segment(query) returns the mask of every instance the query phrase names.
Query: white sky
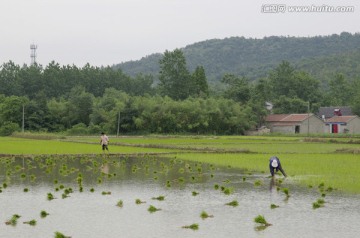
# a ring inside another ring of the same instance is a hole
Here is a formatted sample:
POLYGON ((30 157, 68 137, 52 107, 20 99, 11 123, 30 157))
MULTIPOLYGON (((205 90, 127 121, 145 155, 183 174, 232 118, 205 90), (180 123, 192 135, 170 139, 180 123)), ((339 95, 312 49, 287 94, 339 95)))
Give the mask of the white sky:
POLYGON ((309 36, 338 34, 344 31, 352 33, 360 32, 360 1, 353 0, 236 0, 0 0, 0 65, 11 60, 18 64, 30 64, 30 43, 38 44, 37 55, 37 62, 45 66, 52 60, 62 65, 73 64, 81 66, 87 63, 96 66, 117 64, 125 61, 136 60, 153 53, 159 53, 209 39, 221 39, 234 36, 243 36, 247 38, 261 38, 272 35, 283 36, 309 36), (327 12, 309 13, 302 12, 292 13, 286 11, 282 13, 262 13, 261 9, 264 4, 283 4, 301 6, 354 6, 355 10, 351 13, 331 13, 327 12))

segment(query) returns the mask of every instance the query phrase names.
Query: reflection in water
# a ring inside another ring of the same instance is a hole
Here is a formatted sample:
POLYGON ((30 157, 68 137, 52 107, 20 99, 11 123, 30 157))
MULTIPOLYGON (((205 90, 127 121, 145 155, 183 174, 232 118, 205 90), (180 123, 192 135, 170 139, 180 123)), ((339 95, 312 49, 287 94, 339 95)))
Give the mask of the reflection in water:
POLYGON ((103 163, 105 164, 102 164, 100 168, 101 172, 105 174, 109 174, 109 164, 107 163, 103 163))
POLYGON ((276 188, 276 182, 274 177, 272 176, 270 180, 270 192, 273 192, 274 188, 276 188))

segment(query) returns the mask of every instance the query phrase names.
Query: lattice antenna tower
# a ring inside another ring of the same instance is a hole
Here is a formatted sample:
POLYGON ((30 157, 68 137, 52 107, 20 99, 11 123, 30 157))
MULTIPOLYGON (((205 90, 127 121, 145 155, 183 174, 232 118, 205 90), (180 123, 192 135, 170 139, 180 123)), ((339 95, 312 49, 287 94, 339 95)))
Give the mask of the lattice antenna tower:
POLYGON ((30 55, 31 59, 31 65, 35 64, 36 62, 37 53, 36 55, 37 45, 33 44, 30 45, 31 53, 30 55))

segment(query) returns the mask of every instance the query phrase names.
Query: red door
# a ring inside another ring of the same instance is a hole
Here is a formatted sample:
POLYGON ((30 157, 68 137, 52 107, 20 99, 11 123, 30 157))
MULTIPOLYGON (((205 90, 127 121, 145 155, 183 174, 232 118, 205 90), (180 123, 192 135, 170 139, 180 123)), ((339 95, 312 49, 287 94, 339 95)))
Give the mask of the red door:
POLYGON ((332 133, 338 133, 338 124, 332 124, 332 133))

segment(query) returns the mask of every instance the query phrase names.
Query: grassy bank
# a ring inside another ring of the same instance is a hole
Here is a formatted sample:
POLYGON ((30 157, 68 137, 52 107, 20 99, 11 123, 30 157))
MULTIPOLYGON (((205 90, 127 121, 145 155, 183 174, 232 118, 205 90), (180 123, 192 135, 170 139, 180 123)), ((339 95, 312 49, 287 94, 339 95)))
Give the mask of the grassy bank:
MULTIPOLYGON (((72 142, 53 140, 45 140, 29 139, 9 137, 0 137, 0 154, 11 155, 28 155, 51 154, 98 154, 102 153, 101 144, 100 146, 99 141, 97 138, 93 138, 92 143, 84 143, 72 142)), ((140 148, 124 146, 112 146, 110 143, 109 147, 110 153, 128 154, 145 153, 158 153, 171 152, 171 150, 160 149, 156 148, 148 148, 144 147, 140 148)))

